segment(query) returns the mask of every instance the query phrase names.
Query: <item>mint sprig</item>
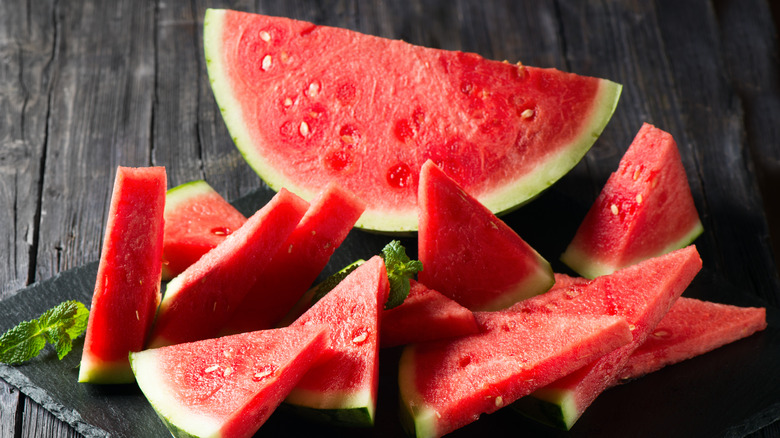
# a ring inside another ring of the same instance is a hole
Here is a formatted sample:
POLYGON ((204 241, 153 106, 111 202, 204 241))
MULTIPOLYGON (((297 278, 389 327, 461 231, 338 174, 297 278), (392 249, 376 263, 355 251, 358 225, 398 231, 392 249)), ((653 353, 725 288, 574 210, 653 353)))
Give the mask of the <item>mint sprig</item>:
POLYGON ((31 359, 38 355, 45 346, 47 342, 53 345, 60 360, 72 350, 72 340, 79 336, 86 330, 88 319, 89 311, 82 303, 73 300, 64 302, 45 312, 37 319, 22 322, 9 330, 0 337, 0 362, 8 364, 18 364, 31 359))
POLYGON ((418 272, 423 270, 422 263, 418 260, 412 260, 407 256, 404 246, 397 240, 393 240, 382 249, 382 254, 386 267, 390 288, 388 299, 385 305, 385 309, 390 309, 398 306, 403 303, 410 291, 410 281, 418 272))

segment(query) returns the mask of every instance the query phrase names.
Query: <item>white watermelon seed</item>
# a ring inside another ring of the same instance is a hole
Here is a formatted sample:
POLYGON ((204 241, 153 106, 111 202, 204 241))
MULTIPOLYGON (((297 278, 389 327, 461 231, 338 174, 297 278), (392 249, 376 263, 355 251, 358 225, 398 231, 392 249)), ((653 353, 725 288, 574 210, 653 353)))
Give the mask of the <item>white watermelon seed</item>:
POLYGON ((211 373, 219 369, 219 365, 217 364, 216 364, 209 367, 204 370, 205 373, 211 373))
POLYGON ((666 331, 662 330, 658 330, 653 333, 653 335, 660 338, 666 337, 670 334, 666 331))
POLYGON ((637 180, 640 174, 640 170, 641 169, 637 168, 634 173, 633 176, 633 180, 637 180))
POLYGON ((263 370, 258 372, 254 374, 253 379, 258 381, 262 379, 271 375, 272 371, 269 369, 265 369, 263 370))
POLYGON ((138 310, 135 310, 135 314, 138 321, 139 320, 140 322, 140 318, 138 310))
POLYGON ((226 367, 223 372, 223 376, 226 377, 227 377, 232 374, 233 370, 231 367, 226 367))
POLYGON ((629 324, 629 327, 630 331, 634 331, 636 328, 637 327, 633 324, 629 324))
POLYGON ((643 200, 642 194, 637 194, 636 199, 637 204, 641 204, 643 200))
POLYGON ((503 400, 502 396, 497 396, 495 400, 495 404, 497 407, 501 407, 503 404, 503 400))
POLYGON ((272 39, 271 38, 270 34, 266 31, 261 31, 260 33, 260 37, 263 41, 268 42, 272 39))
POLYGON ((355 336, 352 340, 353 343, 358 344, 364 342, 368 337, 368 333, 365 331, 364 331, 359 334, 360 335, 355 336))
POLYGON ((534 110, 530 109, 526 109, 521 113, 521 117, 525 119, 529 119, 533 117, 535 113, 534 110))
POLYGON ((270 55, 266 55, 262 60, 261 66, 262 70, 266 71, 269 70, 272 64, 272 59, 270 55))
POLYGON ((611 204, 610 209, 612 214, 614 215, 618 215, 619 211, 618 206, 614 204, 611 204))
POLYGON ((317 96, 320 89, 320 87, 318 83, 317 82, 313 82, 309 85, 307 93, 310 97, 315 97, 317 96))
POLYGON ((288 107, 292 105, 293 103, 292 99, 288 97, 284 99, 283 103, 285 107, 288 107))
POLYGON ((310 133, 308 124, 304 121, 302 121, 300 125, 299 130, 300 134, 305 137, 306 136, 310 133))

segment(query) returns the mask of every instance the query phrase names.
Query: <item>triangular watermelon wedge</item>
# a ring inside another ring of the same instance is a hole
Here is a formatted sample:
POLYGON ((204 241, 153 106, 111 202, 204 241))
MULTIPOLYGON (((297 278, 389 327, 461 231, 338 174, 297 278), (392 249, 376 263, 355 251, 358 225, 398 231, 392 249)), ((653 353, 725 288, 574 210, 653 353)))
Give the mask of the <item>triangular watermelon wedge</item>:
POLYGON ((383 310, 382 314, 380 344, 381 348, 387 348, 395 346, 474 334, 480 330, 471 311, 440 293, 418 282, 412 280, 409 294, 401 305, 394 308, 383 310))
POLYGON ((607 124, 617 104, 621 86, 609 81, 546 69, 487 60, 475 54, 433 49, 297 20, 209 8, 204 17, 204 49, 211 87, 232 138, 251 167, 274 189, 285 187, 310 200, 326 182, 334 180, 369 204, 357 226, 384 231, 411 231, 417 228, 416 200, 418 175, 422 164, 430 158, 443 167, 493 212, 505 211, 529 200, 563 176, 583 157, 607 124))
POLYGON ((291 326, 305 326, 315 324, 328 324, 331 328, 330 337, 333 354, 311 368, 290 393, 285 401, 303 415, 334 424, 352 426, 372 426, 375 416, 378 385, 379 347, 379 330, 380 312, 387 298, 389 287, 385 265, 381 257, 375 256, 362 264, 295 321, 291 326))
POLYGON ((505 308, 525 298, 539 294, 549 289, 554 282, 553 272, 548 262, 529 245, 513 230, 467 192, 430 160, 423 165, 420 176, 418 256, 424 268, 418 275, 420 282, 438 291, 471 310, 496 310, 505 308))
POLYGON ((629 342, 631 338, 630 328, 624 319, 610 316, 595 317, 575 315, 526 314, 518 312, 477 312, 475 316, 482 333, 464 337, 410 345, 403 350, 399 365, 399 379, 402 421, 406 431, 417 437, 439 437, 474 421, 483 413, 491 413, 538 388, 571 372, 600 356, 629 342))
POLYGON ((204 180, 196 180, 169 189, 166 194, 165 205, 165 229, 163 245, 162 279, 166 281, 170 280, 182 272, 206 253, 215 247, 247 221, 246 217, 228 202, 204 180))
POLYGON ((149 343, 150 348, 215 337, 247 293, 255 287, 257 279, 271 259, 300 221, 309 206, 305 201, 288 191, 283 189, 262 208, 250 217, 245 224, 174 279, 169 282, 157 313, 149 343))
POLYGON ((713 350, 727 344, 751 335, 766 328, 766 308, 740 307, 688 298, 680 297, 647 338, 643 344, 633 352, 620 372, 616 383, 622 383, 637 378, 665 367, 713 350))
POLYGON ((117 168, 88 322, 79 372, 79 381, 94 383, 129 383, 134 380, 127 357, 129 352, 143 350, 160 298, 161 262, 164 230, 163 215, 165 204, 166 174, 164 167, 130 168, 121 166, 117 168))
POLYGON ((676 143, 671 135, 649 124, 644 124, 620 161, 617 171, 612 174, 578 229, 574 238, 561 257, 562 261, 581 275, 590 278, 608 274, 618 269, 683 247, 694 241, 703 231, 676 143))
POLYGON ((249 292, 222 329, 222 333, 237 333, 271 328, 275 326, 310 287, 327 263, 333 253, 341 244, 365 208, 364 203, 334 183, 327 186, 312 202, 308 210, 295 229, 281 246, 257 281, 260 286, 249 292))
POLYGON ((602 391, 613 385, 630 356, 645 340, 699 271, 702 263, 694 245, 665 255, 653 258, 584 284, 576 284, 563 288, 556 288, 547 293, 519 303, 506 311, 521 312, 563 314, 617 315, 625 317, 632 328, 633 341, 582 368, 518 401, 513 407, 522 413, 546 423, 568 430, 602 391))
POLYGON ((267 419, 301 377, 328 347, 328 327, 323 325, 309 325, 253 332, 142 351, 129 356, 139 386, 155 410, 175 437, 251 437, 267 419))

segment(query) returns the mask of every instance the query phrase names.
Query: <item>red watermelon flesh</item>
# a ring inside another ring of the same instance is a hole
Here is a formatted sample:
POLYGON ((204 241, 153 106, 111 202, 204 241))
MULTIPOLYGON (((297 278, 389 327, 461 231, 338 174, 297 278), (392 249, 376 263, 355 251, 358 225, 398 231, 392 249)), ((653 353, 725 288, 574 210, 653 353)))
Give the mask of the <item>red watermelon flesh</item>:
POLYGON ((399 363, 399 381, 404 427, 416 437, 439 437, 476 420, 483 413, 491 413, 538 388, 571 372, 600 356, 631 341, 631 334, 627 323, 623 318, 606 316, 529 314, 517 312, 476 312, 475 316, 482 332, 475 335, 410 345, 405 348, 399 363))
POLYGON ((479 330, 472 312, 438 292, 412 280, 409 294, 402 304, 392 309, 383 310, 381 317, 381 326, 380 347, 384 348, 451 337, 463 336, 477 333, 479 330))
POLYGON ((514 408, 533 417, 537 417, 540 404, 547 406, 540 411, 548 415, 540 420, 566 429, 570 428, 600 393, 614 384, 631 354, 641 345, 700 270, 702 262, 694 245, 659 257, 653 258, 584 284, 577 284, 564 288, 554 289, 548 293, 517 304, 508 311, 518 312, 541 312, 559 314, 619 315, 626 318, 632 329, 633 338, 632 342, 606 355, 569 375, 534 392, 532 396, 520 400, 514 408))
POLYGON ((309 200, 325 182, 335 180, 369 204, 357 226, 386 231, 411 231, 417 227, 416 201, 419 170, 426 160, 434 160, 494 212, 507 210, 534 197, 571 169, 581 159, 604 128, 615 108, 622 87, 609 81, 545 69, 487 60, 475 54, 438 50, 306 22, 233 11, 209 9, 204 18, 204 45, 211 87, 232 137, 251 167, 273 188, 287 187, 309 200))
POLYGON ((619 383, 639 377, 667 366, 713 350, 719 347, 743 338, 766 328, 766 309, 750 307, 745 308, 681 297, 659 323, 641 346, 633 352, 619 374, 619 383))
POLYGON ((330 335, 331 347, 334 353, 310 369, 288 396, 285 402, 299 408, 302 413, 318 418, 324 418, 335 424, 353 426, 372 426, 374 418, 378 385, 379 322, 380 312, 387 298, 389 287, 385 265, 381 257, 375 256, 362 264, 295 321, 292 326, 319 324, 328 324, 331 329, 330 335))
POLYGON ((268 418, 290 390, 328 347, 328 330, 327 326, 309 325, 247 333, 153 349, 131 354, 130 359, 139 386, 155 410, 174 436, 183 437, 219 437, 230 438, 251 437, 268 418))
POLYGON ((163 235, 163 214, 165 202, 166 176, 164 167, 138 168, 118 167, 115 179, 88 323, 79 373, 79 382, 104 383, 119 383, 132 382, 134 378, 127 358, 130 351, 140 351, 143 347, 160 300, 161 262, 163 235))
POLYGON ((539 294, 549 289, 554 281, 552 269, 548 263, 513 230, 462 188, 430 160, 423 166, 420 174, 418 256, 425 269, 418 274, 419 281, 472 310, 496 310, 505 308, 525 298, 539 294))
POLYGON ((162 279, 167 281, 175 277, 196 261, 204 254, 215 247, 246 221, 245 217, 229 203, 205 181, 197 180, 174 187, 166 192, 165 219, 165 229, 163 245, 162 279))
POLYGON ((607 274, 650 257, 657 256, 688 245, 703 231, 676 143, 671 135, 649 124, 644 124, 621 160, 617 171, 612 174, 595 202, 585 217, 571 243, 562 255, 561 260, 581 275, 590 278, 607 274))
POLYGON ((277 252, 258 280, 260 286, 245 297, 222 331, 226 333, 236 333, 270 328, 275 326, 310 287, 327 263, 336 248, 339 247, 365 208, 364 204, 353 195, 342 189, 334 183, 327 186, 313 201, 306 214, 286 241, 277 252))
POLYGON ((165 295, 158 310, 149 346, 156 347, 215 337, 248 292, 258 286, 256 282, 262 272, 268 265, 272 255, 276 253, 304 215, 308 207, 307 203, 287 190, 281 190, 271 201, 249 218, 245 224, 166 285, 165 295))

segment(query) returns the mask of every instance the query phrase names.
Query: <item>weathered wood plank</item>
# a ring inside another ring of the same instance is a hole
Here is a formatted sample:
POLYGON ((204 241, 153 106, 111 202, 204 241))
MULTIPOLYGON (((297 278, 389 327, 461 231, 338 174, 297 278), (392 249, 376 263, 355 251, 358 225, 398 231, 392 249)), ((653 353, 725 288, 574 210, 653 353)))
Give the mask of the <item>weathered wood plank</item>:
POLYGON ((78 438, 82 436, 69 425, 56 419, 53 414, 39 405, 28 400, 25 404, 24 408, 21 434, 20 438, 78 438))
POLYGON ((152 103, 154 86, 154 4, 119 0, 114 2, 76 2, 58 5, 55 23, 57 34, 54 58, 52 62, 52 92, 44 168, 39 240, 34 280, 43 280, 58 272, 99 259, 101 241, 116 165, 150 165, 152 103))
POLYGON ((16 438, 18 430, 21 430, 21 423, 19 419, 21 412, 22 400, 24 399, 19 390, 8 385, 4 382, 0 380, 0 438, 16 438))
POLYGON ((53 4, 49 1, 16 4, 5 2, 0 6, 0 298, 27 284, 35 261, 34 245, 36 240, 41 160, 46 143, 50 63, 53 57, 55 30, 51 25, 53 18, 53 4))
POLYGON ((754 169, 745 140, 745 131, 741 102, 726 75, 727 70, 712 4, 703 2, 679 2, 660 0, 658 5, 660 29, 675 80, 675 89, 680 97, 681 117, 694 146, 709 216, 705 220, 718 251, 704 257, 732 283, 776 304, 780 284, 769 239, 769 233, 754 169))
POLYGON ((780 246, 780 193, 777 189, 780 185, 780 126, 777 119, 780 109, 780 48, 777 35, 778 25, 774 20, 770 5, 764 0, 735 1, 717 0, 714 4, 719 23, 721 42, 730 80, 742 102, 747 144, 751 153, 763 199, 763 206, 769 221, 771 237, 776 258, 776 266, 780 269, 780 261, 777 256, 780 246))

